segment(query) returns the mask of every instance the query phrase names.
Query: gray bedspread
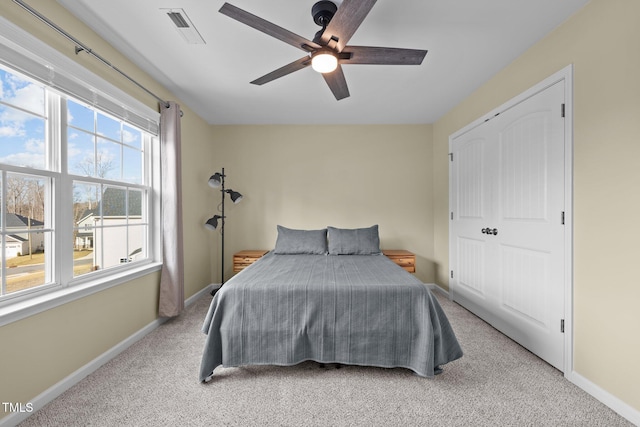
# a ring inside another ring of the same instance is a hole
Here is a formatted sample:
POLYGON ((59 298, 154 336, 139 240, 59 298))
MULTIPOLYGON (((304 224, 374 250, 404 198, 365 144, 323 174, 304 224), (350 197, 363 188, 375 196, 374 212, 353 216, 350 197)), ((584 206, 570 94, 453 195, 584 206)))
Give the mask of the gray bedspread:
POLYGON ((207 335, 199 375, 200 381, 208 380, 217 366, 268 365, 292 365, 308 360, 320 362, 385 367, 401 367, 411 369, 420 376, 433 377, 439 366, 462 357, 462 351, 446 316, 439 304, 424 284, 383 255, 352 255, 338 256, 316 255, 278 255, 269 253, 231 279, 215 294, 201 330, 207 335))

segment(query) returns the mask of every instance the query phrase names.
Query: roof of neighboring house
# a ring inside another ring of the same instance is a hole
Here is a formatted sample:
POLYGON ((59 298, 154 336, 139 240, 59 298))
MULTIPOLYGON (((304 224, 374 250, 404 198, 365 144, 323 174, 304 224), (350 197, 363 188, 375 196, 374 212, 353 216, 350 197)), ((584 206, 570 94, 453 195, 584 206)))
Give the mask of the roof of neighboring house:
POLYGON ((17 235, 8 235, 7 238, 8 241, 12 241, 23 242, 27 241, 28 239, 21 237, 17 235))
MULTIPOLYGON (((29 226, 29 218, 21 215, 10 213, 5 214, 6 224, 6 228, 23 228, 29 226)), ((31 218, 31 227, 40 227, 44 226, 44 222, 31 218)))
POLYGON ((77 222, 78 224, 85 220, 86 219, 92 217, 96 215, 96 209, 85 209, 80 218, 77 222))
MULTIPOLYGON (((125 189, 109 187, 104 192, 99 206, 94 209, 85 211, 83 214, 83 218, 85 218, 89 215, 99 216, 101 208, 103 217, 122 217, 127 214, 126 207, 126 193, 125 189)), ((128 203, 129 209, 128 216, 141 216, 142 205, 141 200, 141 191, 130 191, 128 203)))

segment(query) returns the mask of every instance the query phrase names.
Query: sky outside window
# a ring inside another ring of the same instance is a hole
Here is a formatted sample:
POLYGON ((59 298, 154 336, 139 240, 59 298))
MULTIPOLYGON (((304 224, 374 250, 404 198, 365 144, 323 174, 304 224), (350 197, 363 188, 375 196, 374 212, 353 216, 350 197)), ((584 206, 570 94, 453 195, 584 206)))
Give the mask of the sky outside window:
POLYGON ((46 165, 45 156, 46 119, 45 114, 45 92, 44 87, 10 73, 0 67, 0 163, 44 169, 46 165))
POLYGON ((142 183, 143 166, 142 135, 141 131, 101 113, 90 109, 69 99, 67 103, 68 113, 68 171, 72 174, 117 180, 138 184, 142 183))

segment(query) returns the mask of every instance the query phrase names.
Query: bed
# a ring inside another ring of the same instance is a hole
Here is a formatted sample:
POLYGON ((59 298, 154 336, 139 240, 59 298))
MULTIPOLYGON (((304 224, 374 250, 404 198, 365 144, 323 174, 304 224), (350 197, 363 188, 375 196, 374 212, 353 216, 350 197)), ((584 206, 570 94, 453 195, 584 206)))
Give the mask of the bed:
POLYGON ((462 351, 449 322, 439 304, 425 285, 380 252, 377 226, 361 229, 292 230, 278 225, 278 238, 274 249, 226 282, 213 298, 202 328, 206 336, 200 369, 200 381, 210 381, 217 366, 232 367, 251 365, 293 365, 310 360, 318 362, 391 368, 407 368, 421 376, 430 378, 441 371, 441 366, 462 356, 462 351))

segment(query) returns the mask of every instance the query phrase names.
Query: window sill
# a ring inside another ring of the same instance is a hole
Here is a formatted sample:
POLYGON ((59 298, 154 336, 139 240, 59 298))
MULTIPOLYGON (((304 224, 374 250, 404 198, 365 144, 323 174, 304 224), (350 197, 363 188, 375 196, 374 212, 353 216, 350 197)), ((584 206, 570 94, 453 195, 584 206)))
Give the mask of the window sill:
POLYGON ((26 318, 47 310, 63 305, 72 301, 86 297, 93 294, 144 276, 161 269, 162 263, 155 262, 138 267, 130 269, 104 277, 95 279, 84 283, 45 293, 41 295, 12 303, 8 301, 6 306, 0 307, 0 327, 26 318))

